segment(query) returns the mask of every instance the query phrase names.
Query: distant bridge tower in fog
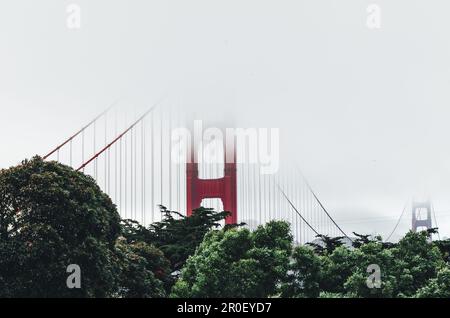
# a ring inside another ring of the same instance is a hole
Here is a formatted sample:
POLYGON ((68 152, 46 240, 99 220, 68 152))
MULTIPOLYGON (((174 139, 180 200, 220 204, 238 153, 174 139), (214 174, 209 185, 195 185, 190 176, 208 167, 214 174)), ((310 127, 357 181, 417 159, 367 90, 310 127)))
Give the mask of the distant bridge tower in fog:
POLYGON ((432 218, 431 220, 432 207, 431 203, 429 200, 422 202, 413 202, 412 207, 412 230, 413 232, 417 232, 420 227, 422 231, 424 227, 427 230, 432 228, 432 218))

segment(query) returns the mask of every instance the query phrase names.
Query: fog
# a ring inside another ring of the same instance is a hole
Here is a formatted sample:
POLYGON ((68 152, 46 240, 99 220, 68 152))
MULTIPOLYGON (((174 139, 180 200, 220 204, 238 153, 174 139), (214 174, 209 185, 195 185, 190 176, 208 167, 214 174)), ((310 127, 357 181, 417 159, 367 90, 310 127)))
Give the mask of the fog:
MULTIPOLYGON (((118 98, 126 98, 131 105, 150 105, 163 96, 176 101, 187 110, 211 118, 225 116, 232 117, 237 127, 280 127, 283 146, 281 162, 293 161, 300 167, 323 202, 346 231, 388 234, 392 229, 406 202, 414 197, 432 197, 442 237, 450 235, 450 107, 450 19, 450 3, 445 1, 377 0, 268 1, 254 0, 201 1, 49 0, 7 0, 0 2, 0 167, 8 167, 36 154, 43 154, 83 125, 118 98), (68 15, 66 8, 69 3, 77 3, 81 9, 81 29, 69 29, 66 24, 68 15), (367 26, 367 6, 373 2, 381 8, 381 28, 371 29, 367 26)), ((410 211, 406 212, 399 235, 410 225, 410 211)))

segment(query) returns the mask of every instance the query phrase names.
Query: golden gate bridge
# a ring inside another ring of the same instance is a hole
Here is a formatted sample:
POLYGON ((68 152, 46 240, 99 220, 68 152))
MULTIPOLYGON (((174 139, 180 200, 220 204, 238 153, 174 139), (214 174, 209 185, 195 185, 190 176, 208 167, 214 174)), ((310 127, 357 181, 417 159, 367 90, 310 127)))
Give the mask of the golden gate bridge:
MULTIPOLYGON (((223 140, 201 140, 199 148, 187 143, 188 139, 174 139, 174 130, 193 131, 192 123, 196 118, 179 107, 162 101, 139 113, 135 110, 131 116, 128 107, 120 107, 118 101, 96 116, 79 130, 42 157, 46 160, 55 160, 91 176, 95 179, 104 192, 108 194, 116 205, 122 218, 135 220, 145 226, 161 219, 159 204, 188 216, 199 206, 232 212, 226 223, 245 223, 251 230, 271 220, 284 220, 290 223, 295 242, 301 244, 313 241, 318 234, 350 238, 334 219, 295 164, 283 162, 275 173, 261 174, 261 162, 245 162, 241 157, 248 157, 248 144, 243 140, 237 141, 229 148, 223 140), (185 160, 173 160, 173 153, 184 154, 185 160), (232 160, 226 155, 232 151, 232 160), (209 160, 204 159, 206 152, 209 160)), ((413 224, 423 226, 431 229, 431 213, 427 204, 413 204, 413 224), (425 221, 418 221, 421 207, 427 211, 425 221)), ((388 238, 392 236, 405 212, 406 207, 388 238)))

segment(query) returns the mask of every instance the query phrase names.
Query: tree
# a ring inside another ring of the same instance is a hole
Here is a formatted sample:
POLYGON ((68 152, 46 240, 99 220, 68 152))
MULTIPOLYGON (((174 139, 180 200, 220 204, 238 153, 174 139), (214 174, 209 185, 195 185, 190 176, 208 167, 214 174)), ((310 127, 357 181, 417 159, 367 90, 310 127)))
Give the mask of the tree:
MULTIPOLYGON (((296 247, 294 251, 287 280, 282 284, 283 297, 432 297, 445 297, 450 293, 449 276, 449 267, 446 261, 448 254, 448 241, 429 242, 429 233, 424 231, 417 233, 409 232, 396 244, 388 246, 382 242, 380 237, 371 238, 370 236, 357 234, 352 249, 342 246, 334 247, 332 243, 328 243, 329 249, 326 244, 315 244, 313 250, 306 247, 296 247), (368 287, 368 279, 372 273, 369 269, 375 266, 379 268, 380 279, 377 286, 368 287)), ((325 241, 333 242, 333 240, 325 239, 325 241)))
MULTIPOLYGON (((382 242, 382 238, 379 236, 368 235, 360 234, 353 232, 353 233, 356 237, 352 242, 352 246, 355 248, 359 248, 363 245, 375 242, 382 242)), ((385 246, 383 245, 382 245, 383 247, 385 246)))
POLYGON ((437 277, 429 280, 426 285, 422 287, 416 292, 415 297, 420 298, 450 298, 450 269, 447 267, 443 267, 437 272, 437 277))
POLYGON ((319 242, 314 242, 308 243, 306 244, 314 248, 315 252, 319 254, 319 255, 330 254, 337 248, 343 245, 342 239, 345 237, 330 237, 326 235, 318 234, 316 236, 319 240, 319 242))
POLYGON ((116 296, 127 298, 158 298, 167 296, 166 291, 171 284, 170 271, 170 266, 169 262, 164 256, 162 252, 156 248, 143 242, 132 243, 128 244, 124 238, 120 238, 117 242, 117 261, 120 265, 119 288, 116 296))
POLYGON ((312 248, 305 246, 299 246, 294 249, 292 257, 292 262, 289 268, 287 278, 282 286, 282 297, 290 297, 301 298, 305 297, 309 298, 314 297, 319 297, 320 293, 321 269, 321 261, 320 256, 316 255, 312 249, 312 248))
POLYGON ((385 248, 381 242, 370 242, 353 251, 354 257, 354 266, 351 275, 349 275, 344 285, 345 294, 355 297, 413 297, 418 290, 431 283, 435 280, 438 272, 445 264, 438 248, 428 241, 428 234, 426 231, 417 233, 409 232, 393 247, 389 248, 385 248), (368 276, 367 269, 370 264, 376 264, 381 270, 380 288, 369 288, 366 281, 368 276))
POLYGON ((397 280, 397 284, 395 294, 396 297, 401 296, 412 297, 418 289, 426 285, 429 280, 435 278, 438 272, 445 264, 439 249, 428 241, 429 234, 425 231, 415 233, 410 231, 399 242, 396 247, 392 249, 392 255, 395 262, 391 269, 388 268, 397 280))
POLYGON ((448 265, 450 265, 450 239, 445 240, 433 241, 433 245, 437 247, 439 249, 444 260, 447 264, 448 265))
POLYGON ((131 243, 142 241, 153 245, 161 250, 170 262, 172 272, 177 272, 182 268, 189 256, 193 254, 202 241, 206 233, 213 228, 221 226, 219 222, 225 219, 229 214, 228 212, 215 212, 213 209, 201 207, 193 211, 192 215, 188 217, 177 212, 168 210, 165 206, 160 206, 161 212, 163 216, 161 221, 152 224, 146 228, 131 220, 125 220, 122 224, 124 237, 131 243))
POLYGON ((119 215, 109 197, 101 191, 92 178, 56 162, 45 162, 39 156, 29 160, 24 160, 21 165, 0 171, 0 281, 2 285, 0 296, 11 297, 107 297, 115 291, 118 266, 114 263, 115 253, 115 242, 120 232, 119 215), (78 264, 81 269, 82 287, 78 289, 70 289, 65 285, 69 274, 65 271, 70 264, 78 264))
POLYGON ((344 285, 348 277, 354 272, 356 265, 355 255, 354 251, 344 246, 340 246, 335 248, 332 253, 323 255, 321 258, 322 276, 321 274, 320 286, 321 290, 332 293, 345 293, 344 285))
POLYGON ((172 297, 266 297, 277 294, 280 282, 284 279, 288 269, 289 257, 291 251, 292 237, 288 223, 280 221, 272 221, 263 226, 259 226, 253 233, 246 229, 235 228, 227 230, 217 230, 209 232, 194 254, 190 257, 182 270, 180 278, 175 285, 172 291, 172 297))
POLYGON ((347 295, 354 297, 377 298, 393 297, 394 293, 394 288, 397 284, 396 277, 390 274, 390 270, 396 264, 391 250, 385 248, 382 242, 371 240, 353 251, 355 266, 350 274, 347 278, 344 284, 344 289, 347 295), (377 265, 381 270, 380 284, 379 288, 369 288, 367 284, 367 280, 370 273, 366 272, 370 265, 377 265))

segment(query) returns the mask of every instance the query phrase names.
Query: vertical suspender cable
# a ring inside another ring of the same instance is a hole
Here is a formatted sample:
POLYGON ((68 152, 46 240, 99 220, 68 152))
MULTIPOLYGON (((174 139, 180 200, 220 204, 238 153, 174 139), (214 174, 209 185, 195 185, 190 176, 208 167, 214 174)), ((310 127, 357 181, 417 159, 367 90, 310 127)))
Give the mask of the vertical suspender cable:
MULTIPOLYGON (((245 198, 243 199, 247 201, 247 214, 248 218, 251 218, 251 213, 254 208, 252 206, 253 201, 252 199, 253 193, 253 189, 251 185, 251 164, 249 160, 247 161, 249 162, 246 166, 247 178, 246 183, 246 187, 248 191, 248 196, 245 198)), ((256 226, 256 225, 257 224, 253 225, 256 226)))
MULTIPOLYGON (((118 197, 117 194, 117 189, 118 181, 117 176, 118 170, 117 165, 118 167, 117 156, 118 148, 119 147, 115 146, 114 153, 114 197, 117 204, 118 197)), ((118 126, 117 128, 118 123, 117 108, 115 111, 115 136, 119 135, 118 134, 118 126)))
POLYGON ((265 219, 265 212, 263 212, 262 201, 262 194, 261 177, 260 168, 258 164, 258 169, 257 173, 258 177, 258 193, 259 207, 259 211, 262 218, 262 215, 264 215, 264 219, 263 223, 264 223, 268 220, 265 219))
POLYGON ((137 153, 138 147, 137 139, 138 133, 138 131, 137 126, 134 133, 134 169, 133 173, 134 185, 134 191, 133 195, 134 199, 134 217, 137 222, 138 218, 138 215, 137 217, 138 212, 137 197, 138 190, 137 185, 138 176, 137 173, 138 151, 137 153))
POLYGON ((150 210, 151 216, 151 221, 153 224, 154 220, 155 199, 155 179, 154 168, 155 164, 154 155, 154 130, 155 132, 154 125, 154 115, 152 112, 151 117, 151 152, 150 156, 151 162, 151 179, 150 177, 151 183, 151 189, 152 193, 151 198, 151 206, 150 210))
MULTIPOLYGON (((106 192, 107 190, 107 157, 105 154, 104 159, 104 188, 106 192)), ((108 142, 107 137, 107 117, 105 114, 104 121, 104 147, 106 147, 108 142)))
POLYGON ((171 150, 172 140, 171 142, 170 134, 172 127, 172 109, 170 105, 169 109, 168 128, 168 170, 169 190, 168 194, 169 198, 168 200, 169 208, 170 209, 172 209, 172 168, 171 153, 170 155, 171 150))
POLYGON ((145 227, 146 226, 145 213, 145 207, 146 187, 146 174, 145 157, 146 153, 145 146, 145 118, 142 122, 141 133, 141 139, 142 165, 142 177, 141 184, 142 190, 141 188, 142 197, 141 195, 142 207, 142 223, 145 227))
MULTIPOLYGON (((93 154, 97 153, 96 152, 96 122, 94 122, 93 125, 93 154)), ((97 182, 97 159, 95 159, 94 166, 94 177, 97 182)))
POLYGON ((130 132, 130 181, 130 209, 131 219, 133 219, 134 209, 135 208, 133 204, 134 202, 134 191, 135 193, 133 176, 134 170, 134 152, 133 137, 134 133, 133 128, 130 132))
MULTIPOLYGON (((128 214, 128 163, 128 158, 129 154, 128 143, 128 134, 123 138, 124 144, 124 174, 123 178, 124 184, 124 215, 127 216, 128 214)), ((125 122, 128 123, 127 118, 127 116, 125 116, 125 122)))
MULTIPOLYGON (((181 179, 180 177, 181 175, 181 170, 180 172, 181 166, 180 161, 179 159, 177 164, 180 166, 177 166, 177 208, 179 213, 181 213, 181 207, 180 200, 181 202, 180 193, 181 184, 180 186, 181 179)), ((177 126, 180 127, 181 127, 181 122, 180 117, 181 119, 180 111, 181 110, 177 109, 177 126)), ((182 147, 181 143, 179 143, 179 147, 182 147)), ((180 153, 180 150, 182 149, 178 149, 178 153, 180 153)))
POLYGON ((163 198, 163 171, 164 173, 163 168, 163 113, 161 108, 160 113, 160 177, 161 175, 160 184, 160 204, 164 205, 163 198))
MULTIPOLYGON (((258 211, 257 204, 257 193, 256 170, 256 164, 253 164, 251 168, 252 180, 252 197, 253 201, 252 218, 258 221, 262 220, 261 219, 261 214, 260 216, 258 211)), ((258 224, 256 225, 259 225, 259 221, 258 224)))
POLYGON ((120 214, 123 215, 122 198, 122 159, 122 139, 120 139, 119 142, 119 148, 120 152, 119 159, 119 199, 120 205, 119 203, 120 209, 120 214))

